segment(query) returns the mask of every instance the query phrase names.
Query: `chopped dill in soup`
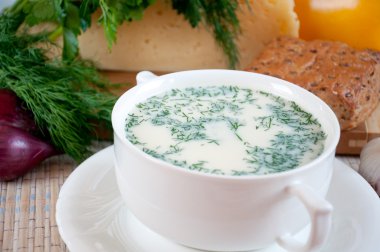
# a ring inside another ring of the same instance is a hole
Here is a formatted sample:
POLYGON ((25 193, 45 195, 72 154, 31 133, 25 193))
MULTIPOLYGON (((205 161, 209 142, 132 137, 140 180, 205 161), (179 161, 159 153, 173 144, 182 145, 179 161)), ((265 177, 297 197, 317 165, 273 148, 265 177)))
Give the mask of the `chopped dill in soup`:
POLYGON ((208 173, 224 175, 254 175, 269 174, 293 169, 309 162, 319 156, 323 152, 326 135, 317 119, 294 102, 263 91, 233 86, 208 86, 204 87, 192 87, 180 89, 173 89, 152 97, 136 105, 126 118, 125 125, 126 138, 137 147, 149 155, 177 166, 192 170, 208 173))

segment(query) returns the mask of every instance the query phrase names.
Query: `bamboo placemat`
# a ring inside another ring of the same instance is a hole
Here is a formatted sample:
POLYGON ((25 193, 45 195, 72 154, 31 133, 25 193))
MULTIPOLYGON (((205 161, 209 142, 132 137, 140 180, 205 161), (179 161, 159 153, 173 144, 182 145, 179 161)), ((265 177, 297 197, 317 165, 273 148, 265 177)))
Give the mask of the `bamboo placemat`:
MULTIPOLYGON (((65 155, 50 158, 24 176, 14 181, 8 182, 0 182, 0 251, 6 252, 9 251, 53 251, 68 251, 67 247, 61 239, 58 230, 55 218, 55 207, 59 192, 61 187, 67 178, 77 165, 74 161, 65 155)), ((356 157, 340 157, 338 158, 348 165, 357 170, 360 160, 356 157)), ((94 151, 104 148, 111 144, 106 142, 95 144, 94 151)))
MULTIPOLYGON (((45 252, 49 251, 53 252, 58 251, 68 251, 63 241, 61 240, 55 218, 55 207, 60 189, 66 179, 77 165, 72 159, 65 155, 50 158, 22 177, 14 181, 6 182, 0 182, 0 251, 6 252, 11 251, 22 251, 45 252)), ((99 150, 111 144, 109 143, 99 143, 94 146, 94 151, 99 150)))
POLYGON ((66 178, 72 171, 76 165, 73 161, 66 156, 60 156, 51 158, 21 178, 14 181, 1 183, 0 206, 0 251, 66 251, 66 247, 59 236, 55 219, 55 203, 58 197, 58 193, 66 178))

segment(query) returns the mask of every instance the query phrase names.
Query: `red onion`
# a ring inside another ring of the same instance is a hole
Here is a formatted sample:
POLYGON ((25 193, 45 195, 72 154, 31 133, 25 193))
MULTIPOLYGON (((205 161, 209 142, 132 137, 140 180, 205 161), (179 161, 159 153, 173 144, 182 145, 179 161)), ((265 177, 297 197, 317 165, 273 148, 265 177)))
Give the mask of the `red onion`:
POLYGON ((0 89, 0 166, 0 180, 11 180, 23 175, 45 159, 57 153, 51 144, 43 140, 38 138, 44 135, 37 126, 34 120, 33 114, 26 108, 24 102, 16 96, 15 92, 5 89, 0 89))
POLYGON ((22 129, 28 132, 35 134, 38 132, 38 128, 34 120, 32 113, 26 109, 24 104, 21 99, 18 98, 15 93, 7 89, 0 89, 0 125, 7 125, 22 129))
POLYGON ((43 141, 27 132, 21 129, 8 125, 0 125, 0 180, 11 180, 23 175, 45 159, 53 155, 58 154, 52 145, 43 141))

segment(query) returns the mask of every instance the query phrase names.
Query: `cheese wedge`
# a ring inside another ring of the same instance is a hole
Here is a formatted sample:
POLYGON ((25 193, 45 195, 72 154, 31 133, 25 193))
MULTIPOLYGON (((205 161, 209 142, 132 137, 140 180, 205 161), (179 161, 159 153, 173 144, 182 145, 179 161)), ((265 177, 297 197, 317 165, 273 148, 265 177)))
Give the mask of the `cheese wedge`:
MULTIPOLYGON (((167 72, 191 69, 228 68, 228 60, 221 48, 217 45, 212 33, 209 28, 202 26, 193 29, 186 20, 173 9, 168 1, 158 0, 155 4, 149 7, 145 12, 142 20, 123 24, 118 31, 117 43, 113 46, 111 51, 108 50, 102 27, 96 24, 97 16, 94 16, 93 26, 79 37, 80 51, 82 58, 93 60, 98 68, 108 70, 138 71, 142 70, 161 71, 167 72)), ((240 63, 238 68, 243 69, 249 65, 254 57, 258 55, 267 43, 279 35, 298 36, 299 24, 297 17, 294 11, 294 0, 249 0, 249 6, 242 0, 238 12, 238 17, 240 21, 241 33, 238 38, 237 42, 240 54, 240 63)))

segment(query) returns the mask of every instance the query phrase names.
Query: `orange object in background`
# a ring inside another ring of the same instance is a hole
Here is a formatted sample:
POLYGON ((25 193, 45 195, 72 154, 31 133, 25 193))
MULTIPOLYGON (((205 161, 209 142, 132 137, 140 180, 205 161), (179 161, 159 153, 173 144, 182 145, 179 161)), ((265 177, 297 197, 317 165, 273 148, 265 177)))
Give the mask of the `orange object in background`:
POLYGON ((322 39, 340 41, 344 42, 356 48, 368 48, 380 50, 380 0, 295 0, 295 9, 300 21, 300 37, 306 40, 318 39, 322 39))

